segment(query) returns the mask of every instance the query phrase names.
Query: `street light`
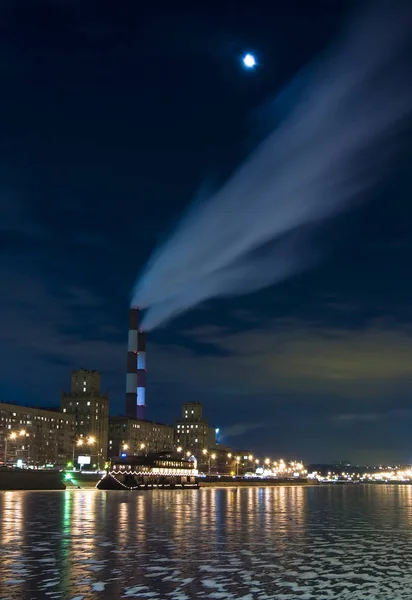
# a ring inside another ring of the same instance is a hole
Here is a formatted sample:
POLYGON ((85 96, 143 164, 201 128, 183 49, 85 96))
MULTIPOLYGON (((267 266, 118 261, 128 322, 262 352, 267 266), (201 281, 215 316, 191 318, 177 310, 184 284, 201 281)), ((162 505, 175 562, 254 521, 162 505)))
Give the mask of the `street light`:
POLYGON ((208 474, 210 477, 211 471, 211 458, 212 460, 216 459, 216 453, 210 454, 207 449, 203 449, 202 453, 205 455, 208 455, 208 474))
MULTIPOLYGON (((4 463, 5 465, 7 461, 8 449, 8 440, 14 440, 18 437, 23 437, 27 435, 25 430, 23 428, 19 433, 13 432, 11 432, 9 438, 6 435, 5 440, 5 446, 4 459, 4 463)), ((27 462, 29 461, 29 457, 28 456, 27 462)))
MULTIPOLYGON (((80 447, 87 444, 93 446, 96 442, 96 438, 93 436, 89 436, 86 440, 82 438, 76 440, 73 446, 73 465, 75 465, 75 451, 76 447, 80 447)), ((98 464, 100 455, 98 452, 98 464)))

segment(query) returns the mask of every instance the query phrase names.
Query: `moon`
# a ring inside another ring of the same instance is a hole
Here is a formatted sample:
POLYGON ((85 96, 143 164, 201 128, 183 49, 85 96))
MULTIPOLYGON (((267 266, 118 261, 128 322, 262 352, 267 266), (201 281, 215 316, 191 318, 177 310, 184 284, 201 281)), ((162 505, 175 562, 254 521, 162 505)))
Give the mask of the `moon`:
POLYGON ((242 60, 243 63, 246 68, 251 69, 255 67, 256 65, 256 60, 254 56, 252 54, 248 53, 246 54, 245 54, 242 60))

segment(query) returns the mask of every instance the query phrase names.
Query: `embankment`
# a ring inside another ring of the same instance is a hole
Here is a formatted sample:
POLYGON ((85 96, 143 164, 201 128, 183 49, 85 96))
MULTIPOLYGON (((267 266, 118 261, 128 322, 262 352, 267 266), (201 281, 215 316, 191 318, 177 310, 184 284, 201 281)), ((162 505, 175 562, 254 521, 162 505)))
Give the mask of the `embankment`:
POLYGON ((230 481, 214 481, 200 480, 200 487, 262 487, 285 486, 301 486, 317 485, 317 482, 292 480, 247 480, 238 479, 230 481))
POLYGON ((0 490, 62 490, 66 489, 63 479, 62 473, 58 471, 20 470, 0 469, 0 490))

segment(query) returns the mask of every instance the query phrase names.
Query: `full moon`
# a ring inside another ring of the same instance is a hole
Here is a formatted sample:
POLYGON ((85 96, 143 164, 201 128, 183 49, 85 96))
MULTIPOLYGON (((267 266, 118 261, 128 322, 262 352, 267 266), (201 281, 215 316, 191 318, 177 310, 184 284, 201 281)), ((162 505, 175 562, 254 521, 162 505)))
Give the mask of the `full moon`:
POLYGON ((254 67, 256 66, 256 62, 255 58, 252 54, 248 53, 243 58, 243 63, 245 67, 249 69, 254 67))

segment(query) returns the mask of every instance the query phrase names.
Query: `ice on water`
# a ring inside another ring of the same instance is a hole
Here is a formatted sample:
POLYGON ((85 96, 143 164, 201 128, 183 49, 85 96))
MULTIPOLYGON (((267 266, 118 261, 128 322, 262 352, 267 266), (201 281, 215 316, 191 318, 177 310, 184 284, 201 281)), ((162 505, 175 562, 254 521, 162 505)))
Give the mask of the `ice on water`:
POLYGON ((209 600, 411 600, 412 585, 412 486, 334 486, 328 487, 310 487, 243 488, 235 495, 228 489, 110 493, 88 490, 75 490, 67 492, 0 492, 0 600, 21 600, 38 598, 81 600, 123 598, 190 600, 198 598, 209 600))

